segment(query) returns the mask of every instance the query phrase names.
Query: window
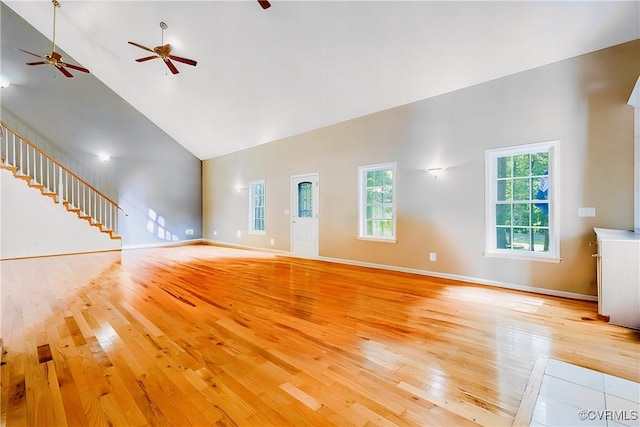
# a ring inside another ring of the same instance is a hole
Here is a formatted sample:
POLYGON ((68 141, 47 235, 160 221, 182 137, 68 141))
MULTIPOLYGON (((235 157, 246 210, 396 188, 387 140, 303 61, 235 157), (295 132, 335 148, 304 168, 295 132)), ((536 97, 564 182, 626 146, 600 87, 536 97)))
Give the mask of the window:
POLYGON ((486 151, 486 255, 545 260, 559 263, 559 249, 558 228, 555 222, 557 217, 555 196, 556 174, 554 170, 556 145, 555 141, 486 151))
POLYGON ((251 181, 249 187, 250 206, 249 211, 249 232, 253 234, 265 234, 265 180, 257 180, 255 181, 251 181))
POLYGON ((376 165, 365 166, 359 167, 359 238, 395 242, 396 233, 395 210, 395 163, 389 163, 376 165))
POLYGON ((298 184, 298 218, 312 218, 313 214, 313 186, 312 182, 305 181, 298 184))

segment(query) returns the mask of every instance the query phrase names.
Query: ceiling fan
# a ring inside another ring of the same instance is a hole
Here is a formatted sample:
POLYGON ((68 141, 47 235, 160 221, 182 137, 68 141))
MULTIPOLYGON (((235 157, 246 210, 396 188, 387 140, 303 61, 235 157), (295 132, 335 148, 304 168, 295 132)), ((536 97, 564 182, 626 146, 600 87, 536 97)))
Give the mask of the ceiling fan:
POLYGON ((194 60, 176 56, 171 54, 172 47, 168 44, 163 44, 163 38, 164 30, 168 28, 167 24, 163 22, 160 22, 160 26, 162 30, 162 44, 152 49, 137 43, 129 41, 128 43, 140 48, 154 53, 154 55, 136 59, 137 62, 144 62, 150 60, 159 58, 162 59, 169 69, 174 74, 178 74, 179 72, 171 60, 172 60, 194 66, 198 63, 194 60))
POLYGON ((56 44, 55 41, 56 15, 56 8, 61 6, 58 0, 52 0, 54 9, 53 22, 53 43, 52 52, 44 55, 40 55, 21 49, 17 49, 23 52, 42 59, 42 61, 31 62, 25 64, 30 66, 41 65, 51 65, 58 69, 64 75, 69 78, 74 76, 65 68, 70 68, 82 72, 89 73, 88 69, 61 61, 61 55, 55 51, 56 44))
POLYGON ((258 2, 263 9, 267 9, 272 6, 271 5, 269 1, 265 0, 258 0, 258 2))

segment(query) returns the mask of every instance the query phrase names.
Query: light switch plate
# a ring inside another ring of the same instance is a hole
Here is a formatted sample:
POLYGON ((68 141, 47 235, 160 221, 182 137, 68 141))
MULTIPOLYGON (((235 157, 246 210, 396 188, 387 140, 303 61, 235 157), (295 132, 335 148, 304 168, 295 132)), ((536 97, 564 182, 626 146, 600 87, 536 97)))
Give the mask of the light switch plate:
POLYGON ((593 207, 582 207, 578 208, 578 216, 581 217, 595 217, 596 215, 596 209, 593 207))

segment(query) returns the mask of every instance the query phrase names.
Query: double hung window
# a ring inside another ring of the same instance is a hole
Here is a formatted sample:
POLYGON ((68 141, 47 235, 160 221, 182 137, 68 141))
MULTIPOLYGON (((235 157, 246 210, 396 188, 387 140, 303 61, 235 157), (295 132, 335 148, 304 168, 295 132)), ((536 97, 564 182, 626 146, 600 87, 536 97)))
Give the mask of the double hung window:
POLYGON ((557 216, 555 158, 557 142, 553 141, 499 149, 487 150, 486 155, 486 255, 536 258, 543 260, 559 261, 559 244, 556 220, 557 216))
POLYGON ((395 162, 359 167, 359 238, 395 242, 396 236, 395 190, 396 186, 396 167, 395 162))
POLYGON ((249 205, 249 232, 253 234, 265 234, 265 180, 256 180, 250 182, 249 189, 249 198, 250 196, 249 205))

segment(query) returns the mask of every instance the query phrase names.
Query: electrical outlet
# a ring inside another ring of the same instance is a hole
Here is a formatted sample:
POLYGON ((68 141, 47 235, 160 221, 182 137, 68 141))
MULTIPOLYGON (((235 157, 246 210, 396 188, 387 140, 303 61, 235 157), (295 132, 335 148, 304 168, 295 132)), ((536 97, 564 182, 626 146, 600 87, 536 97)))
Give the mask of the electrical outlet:
POLYGON ((429 261, 433 262, 437 261, 437 254, 434 252, 430 252, 429 257, 429 261))
POLYGON ((270 245, 273 246, 275 245, 275 239, 271 238, 270 241, 270 245))
POLYGON ((241 238, 242 237, 242 233, 241 230, 237 230, 236 234, 237 238, 241 238))
POLYGON ((194 234, 194 230, 192 229, 187 229, 186 228, 185 233, 188 236, 192 236, 194 234))
POLYGON ((217 230, 214 230, 213 233, 214 236, 217 236, 217 230))

